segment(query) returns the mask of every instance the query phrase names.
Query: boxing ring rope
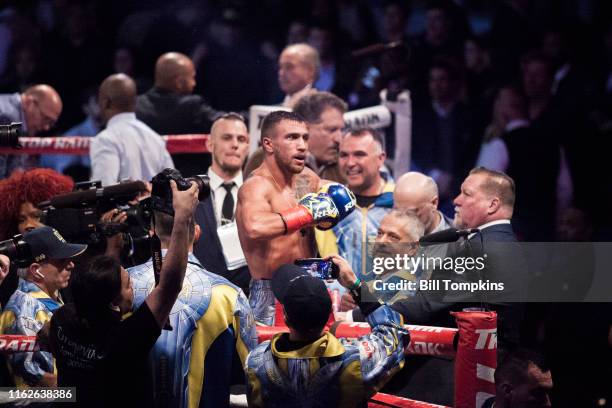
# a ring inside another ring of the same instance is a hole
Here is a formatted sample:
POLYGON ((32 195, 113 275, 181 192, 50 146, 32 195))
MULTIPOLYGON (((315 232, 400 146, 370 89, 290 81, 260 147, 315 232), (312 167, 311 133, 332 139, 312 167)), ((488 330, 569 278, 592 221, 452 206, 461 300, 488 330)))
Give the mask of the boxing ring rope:
MULTIPOLYGON (((455 362, 454 373, 455 377, 454 408, 469 408, 480 407, 486 399, 495 395, 494 375, 497 359, 497 316, 495 312, 483 311, 450 312, 455 318, 458 329, 452 328, 415 325, 403 325, 410 335, 410 343, 405 348, 405 355, 420 355, 424 356, 454 358, 455 362)), ((326 327, 338 338, 356 339, 371 332, 369 324, 354 322, 335 322, 332 313, 326 327)), ((386 394, 378 393, 369 402, 369 407, 404 407, 408 408, 431 407, 442 407, 442 406, 386 394)), ((276 326, 257 326, 258 338, 260 343, 272 338, 275 334, 288 331, 283 319, 282 306, 276 302, 276 326)))
MULTIPOLYGON (((496 333, 496 313, 480 311, 451 312, 455 318, 459 329, 441 327, 410 325, 404 326, 410 334, 410 343, 405 349, 405 355, 425 355, 435 357, 454 357, 455 361, 455 408, 469 408, 480 407, 485 400, 495 394, 493 375, 496 365, 497 338, 496 333)), ((369 408, 392 407, 410 408, 445 407, 441 406, 377 392, 369 401, 369 408)), ((0 335, 0 353, 30 352, 40 350, 35 336, 0 335)), ((371 332, 368 323, 334 322, 329 328, 336 337, 356 339, 371 332)), ((259 343, 271 339, 274 334, 288 331, 286 326, 257 326, 259 343)))
MULTIPOLYGON (((456 320, 458 329, 439 327, 411 325, 404 325, 411 337, 410 343, 405 349, 406 355, 419 355, 454 358, 455 362, 455 408, 480 407, 485 400, 495 394, 495 389, 493 376, 496 366, 497 335, 496 328, 496 316, 495 312, 471 311, 452 313, 456 320)), ((66 137, 19 137, 23 149, 15 149, 0 147, 0 154, 63 154, 88 155, 92 137, 70 136, 66 137)), ((170 153, 208 153, 206 146, 207 134, 190 134, 162 136, 170 153)), ((0 335, 0 353, 29 352, 40 350, 35 336, 0 335)), ((426 408, 442 406, 386 394, 378 393, 370 399, 368 406, 372 408, 386 407, 426 408)), ((335 322, 332 315, 327 325, 337 337, 355 339, 371 332, 368 323, 335 322)), ((270 339, 274 334, 288 330, 283 326, 257 326, 259 342, 270 339)), ((282 310, 277 309, 277 322, 283 322, 282 310)))
MULTIPOLYGON (((42 154, 62 154, 85 155, 89 155, 89 146, 94 137, 78 136, 62 136, 58 137, 20 137, 19 141, 22 146, 22 149, 16 149, 4 147, 0 147, 0 154, 29 154, 33 155, 42 154)), ((183 135, 173 135, 161 136, 166 142, 167 149, 170 154, 181 153, 209 153, 206 146, 207 134, 187 134, 183 135)))

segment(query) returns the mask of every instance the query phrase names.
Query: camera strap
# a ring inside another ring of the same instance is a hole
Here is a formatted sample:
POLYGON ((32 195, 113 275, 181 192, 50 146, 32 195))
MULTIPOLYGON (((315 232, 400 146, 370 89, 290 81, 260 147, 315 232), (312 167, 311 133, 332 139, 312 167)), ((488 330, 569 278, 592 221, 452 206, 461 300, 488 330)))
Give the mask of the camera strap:
MULTIPOLYGON (((159 284, 161 270, 162 268, 162 255, 161 242, 155 231, 155 225, 154 214, 153 216, 153 234, 150 240, 151 251, 154 274, 155 286, 159 284)), ((171 331, 172 327, 168 320, 162 329, 171 331)))

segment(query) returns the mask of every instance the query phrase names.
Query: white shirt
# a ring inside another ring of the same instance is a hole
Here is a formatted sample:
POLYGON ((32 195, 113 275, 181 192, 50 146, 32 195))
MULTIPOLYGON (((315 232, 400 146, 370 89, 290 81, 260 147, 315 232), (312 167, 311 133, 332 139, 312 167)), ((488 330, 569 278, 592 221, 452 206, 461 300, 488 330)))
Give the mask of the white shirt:
MULTIPOLYGON (((483 143, 478 157, 476 166, 479 167, 481 166, 491 170, 506 172, 508 168, 510 159, 508 150, 505 142, 501 138, 497 137, 487 142, 483 143)), ((505 126, 505 132, 508 133, 516 129, 529 126, 529 122, 522 119, 513 119, 505 126)))
MULTIPOLYGON (((501 220, 497 220, 486 223, 478 227, 477 229, 481 230, 481 231, 487 228, 495 225, 510 224, 512 222, 508 219, 503 219, 501 220)), ((476 234, 474 233, 473 233, 468 236, 468 239, 470 239, 476 234)))
POLYGON ((233 215, 235 214, 238 190, 243 183, 243 176, 241 171, 232 179, 226 182, 209 167, 208 174, 210 181, 210 187, 214 205, 215 216, 218 226, 221 226, 222 211, 222 207, 227 191, 221 184, 234 182, 235 184, 231 191, 234 201, 233 215))
POLYGON ((101 180, 103 185, 111 185, 125 179, 150 181, 152 177, 166 168, 174 168, 174 164, 165 146, 165 142, 160 136, 144 123, 136 119, 135 113, 131 112, 116 114, 108 121, 106 129, 99 133, 92 141, 90 147, 90 157, 92 165, 92 180, 101 180))

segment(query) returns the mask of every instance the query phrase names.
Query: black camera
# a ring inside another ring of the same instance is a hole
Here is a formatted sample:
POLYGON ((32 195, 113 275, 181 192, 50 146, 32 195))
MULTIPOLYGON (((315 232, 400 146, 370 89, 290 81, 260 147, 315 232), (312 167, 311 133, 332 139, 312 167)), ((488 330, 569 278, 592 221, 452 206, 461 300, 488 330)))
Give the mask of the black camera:
POLYGON ((182 191, 187 190, 191 187, 191 182, 195 182, 199 190, 198 198, 200 202, 204 200, 210 195, 209 177, 206 175, 197 175, 187 178, 183 178, 179 170, 166 168, 151 180, 152 186, 151 201, 153 209, 167 214, 174 215, 174 210, 172 204, 172 190, 170 186, 170 179, 176 182, 178 190, 182 191))
POLYGON ((56 229, 70 242, 86 243, 92 248, 101 250, 107 238, 119 233, 123 234, 124 247, 121 254, 124 259, 142 263, 150 257, 149 244, 149 231, 151 223, 151 212, 149 199, 142 200, 134 205, 134 200, 140 192, 146 191, 146 185, 142 182, 138 181, 119 184, 102 188, 99 182, 90 182, 77 185, 78 190, 54 197, 50 200, 36 205, 43 210, 41 222, 56 229), (100 222, 101 215, 114 209, 127 213, 127 219, 125 223, 114 223, 100 222))
POLYGON ((32 259, 29 245, 24 241, 22 235, 15 235, 13 238, 0 242, 0 254, 5 255, 10 258, 11 262, 16 264, 22 266, 26 265, 32 261, 32 259))
POLYGON ((19 137, 23 135, 23 128, 21 122, 15 122, 8 125, 0 125, 0 147, 9 147, 17 149, 21 147, 19 143, 19 137))

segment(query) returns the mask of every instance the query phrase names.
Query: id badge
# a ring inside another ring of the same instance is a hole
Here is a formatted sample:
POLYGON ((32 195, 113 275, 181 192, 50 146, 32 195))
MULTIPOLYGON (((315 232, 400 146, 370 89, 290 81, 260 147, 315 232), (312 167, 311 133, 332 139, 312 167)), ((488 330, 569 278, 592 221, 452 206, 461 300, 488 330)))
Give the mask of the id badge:
POLYGON ((239 241, 236 222, 232 222, 218 227, 217 232, 226 262, 228 270, 234 270, 246 265, 246 260, 239 241))

